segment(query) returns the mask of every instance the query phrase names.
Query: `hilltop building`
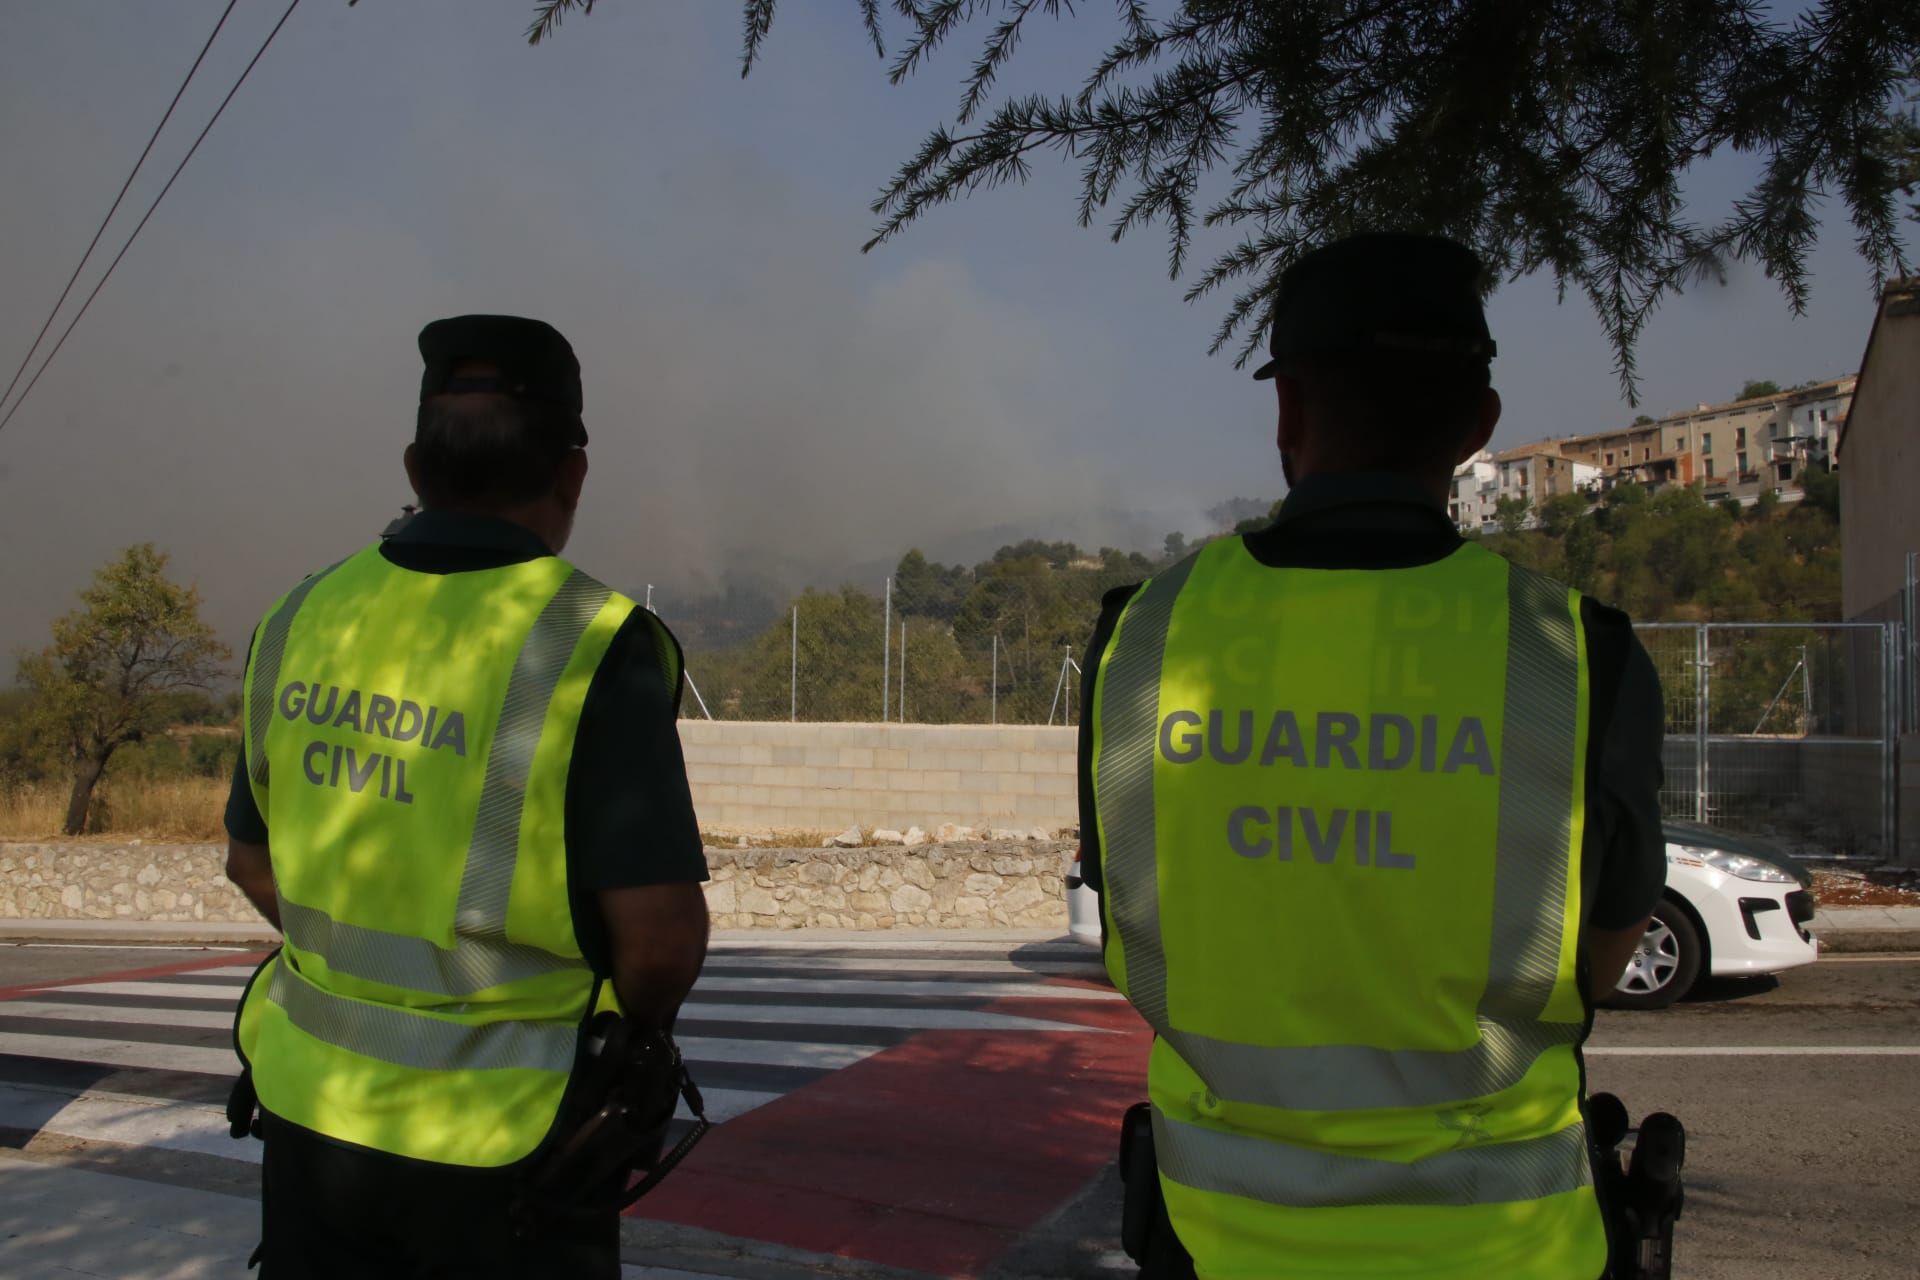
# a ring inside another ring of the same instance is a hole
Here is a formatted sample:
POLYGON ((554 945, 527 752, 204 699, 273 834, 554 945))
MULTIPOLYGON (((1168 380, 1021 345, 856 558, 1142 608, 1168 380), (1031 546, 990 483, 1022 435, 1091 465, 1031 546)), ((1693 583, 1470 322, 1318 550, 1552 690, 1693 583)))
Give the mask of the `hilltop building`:
POLYGON ((1602 481, 1600 468, 1562 454, 1557 441, 1541 441, 1493 454, 1483 450, 1455 468, 1448 512, 1461 529, 1489 531, 1496 527, 1497 505, 1502 499, 1519 499, 1530 511, 1541 503, 1565 493, 1594 491, 1602 481))
POLYGON ((1614 430, 1535 442, 1492 455, 1482 454, 1456 468, 1449 509, 1462 529, 1491 528, 1494 504, 1501 498, 1522 498, 1532 507, 1565 492, 1592 492, 1628 482, 1656 489, 1671 484, 1698 485, 1709 502, 1731 497, 1749 505, 1767 491, 1790 503, 1803 496, 1798 479, 1809 465, 1834 466, 1835 443, 1852 401, 1859 377, 1848 375, 1767 395, 1714 405, 1706 404, 1614 430))

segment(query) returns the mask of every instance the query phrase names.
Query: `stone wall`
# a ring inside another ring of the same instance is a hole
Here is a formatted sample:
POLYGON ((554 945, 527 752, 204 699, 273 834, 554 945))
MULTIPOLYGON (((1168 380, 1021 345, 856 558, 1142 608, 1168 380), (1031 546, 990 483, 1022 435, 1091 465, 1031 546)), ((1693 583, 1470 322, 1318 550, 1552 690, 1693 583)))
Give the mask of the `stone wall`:
POLYGON ((211 846, 130 843, 0 843, 0 919, 107 919, 258 923, 260 917, 225 877, 225 847, 211 846))
POLYGON ((990 828, 1055 830, 1077 824, 1075 769, 1076 730, 1071 727, 962 725, 766 723, 686 719, 679 728, 696 807, 705 830, 838 831, 850 826, 933 829, 948 823, 990 828))
POLYGON ((1067 927, 1065 877, 1073 856, 1072 846, 997 842, 886 848, 818 850, 772 849, 708 850, 712 878, 707 894, 715 928, 812 927, 872 929, 911 928, 1067 927))
MULTIPOLYGON (((706 851, 712 878, 706 888, 715 928, 837 927, 850 929, 1038 927, 1067 927, 1064 878, 1073 857, 1073 846, 1033 842, 974 842, 912 847, 797 849, 710 848, 706 851)), ((0 919, 104 919, 256 923, 259 917, 224 877, 224 849, 209 845, 74 844, 0 844, 0 919)))

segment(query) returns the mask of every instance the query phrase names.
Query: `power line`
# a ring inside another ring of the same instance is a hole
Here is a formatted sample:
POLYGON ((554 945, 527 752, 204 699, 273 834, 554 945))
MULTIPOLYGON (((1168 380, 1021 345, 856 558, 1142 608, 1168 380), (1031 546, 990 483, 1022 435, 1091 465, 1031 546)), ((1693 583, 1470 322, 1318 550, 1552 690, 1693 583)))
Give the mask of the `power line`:
POLYGON ((0 398, 0 405, 4 405, 11 396, 71 292, 73 287, 156 142, 238 0, 230 0, 152 133, 50 312, 0 398))
POLYGON ((109 266, 83 302, 18 398, 0 421, 1 432, 19 410, 76 327, 206 137, 244 83, 301 1, 291 0, 287 8, 221 102, 109 266))

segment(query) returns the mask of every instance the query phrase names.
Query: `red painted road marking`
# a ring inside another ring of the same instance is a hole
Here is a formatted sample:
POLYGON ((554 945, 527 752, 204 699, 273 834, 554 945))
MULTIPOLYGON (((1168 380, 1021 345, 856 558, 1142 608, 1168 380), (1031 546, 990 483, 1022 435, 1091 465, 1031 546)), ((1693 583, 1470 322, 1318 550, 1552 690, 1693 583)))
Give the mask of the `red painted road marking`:
MULTIPOLYGON (((947 1276, 975 1276, 1070 1196, 1115 1155, 1122 1113, 1143 1095, 1149 1033, 1130 1008, 1120 1004, 1047 1000, 1044 1017, 1108 1029, 1110 1033, 930 1031, 812 1083, 716 1129, 692 1159, 638 1207, 639 1215, 947 1276)), ((1010 998, 987 1006, 988 1011, 1033 1015, 1039 1002, 1010 998)))
POLYGON ((266 949, 255 952, 227 952, 218 956, 78 978, 50 980, 40 982, 0 987, 0 1000, 18 999, 45 990, 96 983, 129 981, 168 976, 192 971, 241 965, 257 966, 270 953, 266 949))

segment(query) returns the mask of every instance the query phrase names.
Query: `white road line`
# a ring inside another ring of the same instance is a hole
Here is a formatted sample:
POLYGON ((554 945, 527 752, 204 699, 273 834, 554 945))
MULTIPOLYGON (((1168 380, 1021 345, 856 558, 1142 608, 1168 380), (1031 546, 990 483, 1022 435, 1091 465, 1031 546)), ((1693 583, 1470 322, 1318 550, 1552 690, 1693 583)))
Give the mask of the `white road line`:
MULTIPOLYGON (((56 997, 64 992, 94 993, 147 999, 154 998, 238 999, 244 988, 244 983, 165 983, 145 981, 109 981, 96 983, 78 984, 25 993, 20 999, 56 997)), ((0 1000, 0 1010, 4 1010, 15 1001, 0 1000)))
POLYGON ((0 1125, 81 1139, 190 1152, 258 1163, 260 1143, 234 1140, 221 1107, 155 1099, 133 1099, 126 1096, 70 1095, 25 1086, 0 1085, 0 1125))
POLYGON ((992 936, 960 937, 951 939, 919 937, 889 937, 885 930, 853 935, 843 934, 831 937, 807 936, 806 931, 790 931, 800 936, 789 936, 787 931, 765 930, 765 937, 736 934, 713 939, 709 949, 716 951, 732 949, 827 950, 904 950, 934 954, 957 951, 1016 952, 1037 958, 1046 955, 1070 958, 1076 955, 1098 955, 1098 948, 1056 936, 1034 941, 992 936))
MULTIPOLYGON (((177 944, 133 944, 86 942, 31 942, 13 941, 0 944, 11 949, 81 949, 93 951, 110 950, 117 952, 141 952, 146 951, 178 953, 184 948, 177 944)), ((254 946, 228 945, 198 945, 183 949, 218 953, 251 951, 259 949, 254 946)))
POLYGON ((124 1067, 187 1071, 223 1076, 238 1076, 239 1059, 230 1048, 214 1048, 35 1034, 0 1032, 0 1054, 71 1060, 124 1067))
MULTIPOLYGON (((701 1089, 707 1119, 715 1124, 720 1123, 782 1098, 784 1093, 743 1090, 714 1089, 701 1089)), ((683 1099, 678 1105, 676 1116, 682 1119, 693 1119, 683 1099)))
POLYGON ((1890 963, 1913 964, 1920 964, 1920 952, 1890 953, 1866 955, 1844 955, 1822 954, 1817 962, 1823 966, 1834 964, 1886 964, 1890 963))
POLYGON ((1111 989, 1008 982, 951 982, 903 980, 833 980, 718 976, 703 978, 694 986, 695 993, 720 991, 774 994, 817 994, 839 996, 944 996, 974 999, 1011 999, 1119 1001, 1126 997, 1111 989))
POLYGON ((199 1028, 231 1028, 234 1018, 230 1011, 169 1009, 137 1004, 104 1006, 64 1004, 28 999, 0 1002, 0 1017, 30 1017, 95 1025, 109 1022, 199 1028))
POLYGON ((984 973, 1016 977, 1023 974, 1037 977, 1054 975, 1104 977, 1104 971, 1098 962, 1061 960, 1022 962, 982 959, 920 957, 916 958, 745 956, 714 951, 708 956, 708 964, 740 968, 787 970, 798 968, 841 970, 860 973, 984 973))
POLYGON ((682 1006, 680 1017, 685 1020, 782 1023, 825 1027, 836 1026, 875 1027, 914 1030, 928 1029, 1053 1031, 1108 1035, 1105 1029, 1024 1016, 960 1010, 842 1006, 758 1005, 713 1004, 694 1001, 682 1006))
POLYGON ((685 1058, 697 1066, 701 1063, 720 1063, 818 1068, 838 1068, 850 1065, 881 1051, 885 1046, 744 1038, 685 1036, 676 1040, 685 1058))
POLYGON ((1840 1046, 1807 1046, 1587 1046, 1582 1052, 1587 1056, 1648 1057, 1797 1056, 1867 1056, 1920 1056, 1920 1045, 1840 1046))

